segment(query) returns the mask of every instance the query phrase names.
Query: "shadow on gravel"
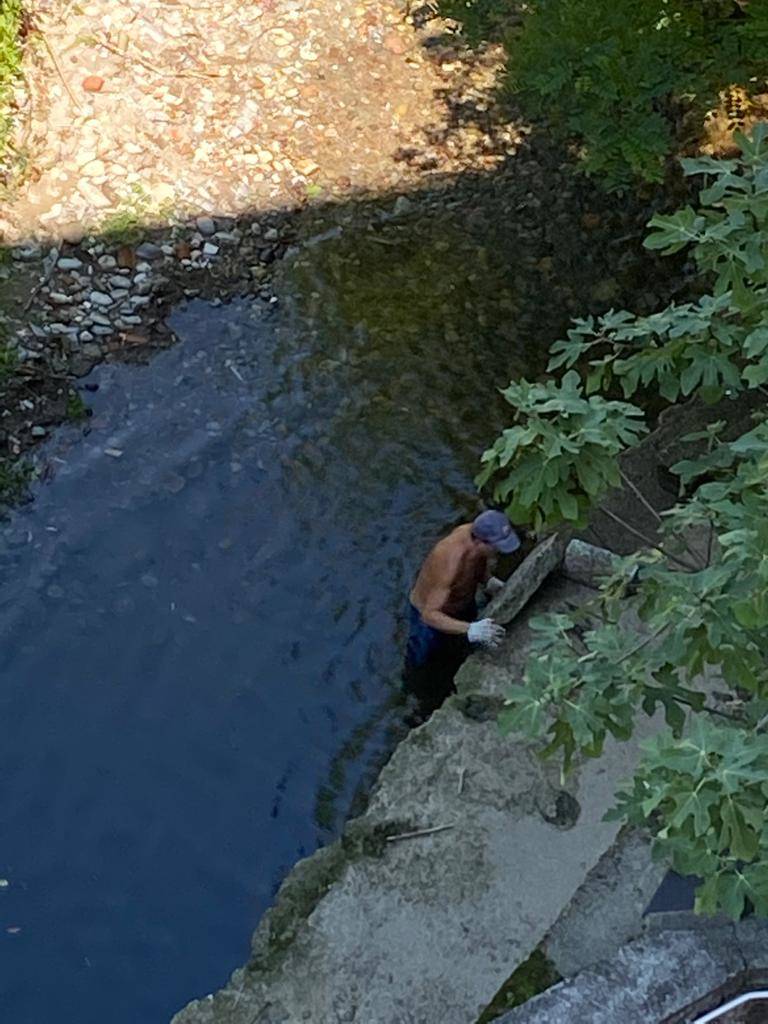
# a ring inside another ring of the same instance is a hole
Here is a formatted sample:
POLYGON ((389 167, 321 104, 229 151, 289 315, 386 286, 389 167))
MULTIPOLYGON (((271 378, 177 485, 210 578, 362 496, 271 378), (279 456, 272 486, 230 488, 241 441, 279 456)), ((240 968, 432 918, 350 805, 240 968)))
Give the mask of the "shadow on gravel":
POLYGON ((50 239, 0 251, 0 309, 3 319, 0 346, 0 460, 5 472, 60 422, 84 415, 76 381, 101 360, 144 361, 174 340, 165 316, 178 302, 197 296, 222 302, 244 295, 266 302, 273 300, 276 276, 294 268, 299 293, 315 271, 327 276, 334 302, 311 314, 390 333, 394 351, 411 336, 427 330, 458 353, 471 350, 479 335, 491 333, 503 341, 501 358, 495 354, 498 386, 517 373, 541 373, 548 344, 565 330, 570 318, 625 305, 645 313, 685 290, 685 276, 680 262, 659 261, 641 249, 644 224, 665 199, 658 192, 621 200, 604 194, 575 172, 564 150, 539 130, 523 129, 516 149, 493 172, 468 174, 448 180, 435 176, 417 190, 302 204, 288 210, 246 210, 238 217, 212 215, 165 227, 133 226, 123 237, 90 235, 77 245, 50 239))

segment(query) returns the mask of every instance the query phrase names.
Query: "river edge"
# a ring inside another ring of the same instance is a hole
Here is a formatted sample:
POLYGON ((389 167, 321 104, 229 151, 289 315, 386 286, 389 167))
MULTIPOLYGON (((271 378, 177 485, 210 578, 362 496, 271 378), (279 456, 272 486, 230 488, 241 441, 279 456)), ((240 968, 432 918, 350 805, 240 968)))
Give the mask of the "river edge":
POLYGON ((640 247, 644 226, 656 210, 673 202, 670 195, 657 190, 622 203, 600 192, 575 171, 563 150, 534 131, 501 171, 430 181, 424 188, 244 214, 240 218, 206 216, 166 227, 142 229, 123 238, 91 235, 78 243, 35 241, 6 250, 0 270, 0 311, 4 336, 0 346, 0 499, 16 500, 23 494, 25 480, 41 471, 33 450, 59 423, 87 416, 87 401, 76 382, 102 360, 144 361, 176 340, 166 323, 169 311, 180 302, 198 296, 218 304, 243 295, 268 305, 281 301, 278 280, 287 255, 321 259, 341 238, 376 239, 384 263, 395 245, 419 251, 422 224, 445 220, 451 226, 442 255, 417 263, 425 297, 445 290, 446 277, 454 289, 480 290, 480 301, 494 301, 458 262, 456 239, 466 232, 480 239, 483 223, 502 225, 517 247, 509 250, 513 297, 505 313, 514 324, 510 340, 514 347, 521 332, 541 364, 554 332, 566 328, 569 318, 624 305, 648 312, 689 288, 684 264, 654 257, 640 247), (27 469, 22 467, 24 453, 30 453, 27 469))

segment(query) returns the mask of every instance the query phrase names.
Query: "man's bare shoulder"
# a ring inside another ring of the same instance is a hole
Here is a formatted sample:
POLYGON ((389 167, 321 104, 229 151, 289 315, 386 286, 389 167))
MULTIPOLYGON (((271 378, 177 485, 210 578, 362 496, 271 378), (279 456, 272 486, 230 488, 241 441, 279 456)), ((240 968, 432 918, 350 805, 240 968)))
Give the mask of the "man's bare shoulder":
POLYGON ((432 550, 430 558, 434 557, 436 561, 443 562, 455 562, 460 560, 467 546, 468 536, 468 531, 466 526, 459 526, 446 536, 439 541, 432 550))

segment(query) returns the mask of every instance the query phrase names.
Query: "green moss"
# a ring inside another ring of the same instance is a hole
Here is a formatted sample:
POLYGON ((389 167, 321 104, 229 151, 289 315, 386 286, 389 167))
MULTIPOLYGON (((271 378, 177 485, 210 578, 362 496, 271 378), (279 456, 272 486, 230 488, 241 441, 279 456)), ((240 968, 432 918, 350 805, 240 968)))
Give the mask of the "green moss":
POLYGON ((68 419, 78 421, 87 418, 89 414, 89 410, 79 393, 75 390, 71 390, 68 395, 67 399, 66 414, 68 419))
POLYGON ((381 857, 387 845, 387 837, 415 828, 413 823, 402 821, 376 824, 360 820, 350 823, 339 841, 318 851, 311 857, 297 864, 279 891, 274 905, 264 918, 255 936, 253 954, 247 970, 262 972, 274 969, 292 943, 314 909, 333 884, 340 879, 347 866, 365 857, 381 857))
POLYGON ((12 348, 2 343, 2 329, 0 326, 0 385, 10 378, 16 369, 18 364, 18 357, 16 351, 12 348))
POLYGON ((541 949, 536 949, 527 960, 518 967, 500 989, 492 1001, 485 1009, 476 1024, 488 1024, 503 1013, 524 1003, 562 980, 554 966, 541 949))
POLYGON ((15 462, 0 458, 0 509, 18 503, 24 496, 28 488, 32 473, 31 467, 27 464, 15 462))

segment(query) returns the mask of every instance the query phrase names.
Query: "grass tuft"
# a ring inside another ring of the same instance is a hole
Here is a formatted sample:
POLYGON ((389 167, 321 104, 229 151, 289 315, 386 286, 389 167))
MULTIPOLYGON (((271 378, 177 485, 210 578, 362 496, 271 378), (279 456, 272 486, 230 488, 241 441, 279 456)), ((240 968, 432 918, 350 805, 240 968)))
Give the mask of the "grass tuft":
POLYGON ((10 130, 9 100, 15 83, 21 72, 22 51, 21 42, 21 29, 23 18, 22 0, 0 0, 0 154, 1 156, 10 130))

